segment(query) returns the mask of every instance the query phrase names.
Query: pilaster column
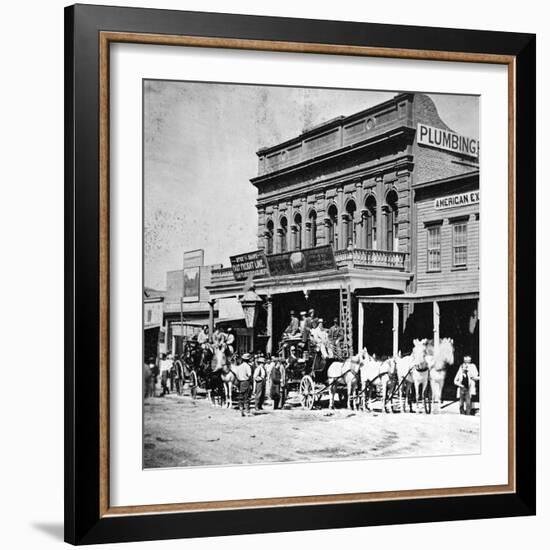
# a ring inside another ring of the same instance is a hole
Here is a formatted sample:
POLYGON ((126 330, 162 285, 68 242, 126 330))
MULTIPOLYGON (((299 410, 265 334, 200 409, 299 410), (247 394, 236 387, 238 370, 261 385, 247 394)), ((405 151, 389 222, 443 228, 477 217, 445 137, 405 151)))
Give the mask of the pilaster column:
POLYGON ((266 349, 266 353, 270 354, 272 353, 273 339, 273 309, 272 296, 268 294, 266 298, 267 312, 267 324, 266 328, 267 336, 266 349))
POLYGON ((212 299, 208 301, 209 307, 209 342, 212 343, 212 337, 214 330, 214 308, 216 300, 212 299))
POLYGON ((335 229, 336 238, 335 239, 337 244, 336 249, 343 249, 347 248, 347 244, 343 229, 343 217, 344 210, 343 191, 343 187, 341 186, 337 188, 337 207, 338 211, 337 222, 337 226, 335 229))
POLYGON ((393 302, 393 325, 392 329, 393 333, 393 357, 397 357, 399 349, 399 334, 400 330, 399 321, 399 305, 395 302, 393 302))
POLYGON ((439 347, 440 335, 440 311, 438 302, 434 300, 433 305, 433 334, 434 348, 434 352, 437 353, 439 347))

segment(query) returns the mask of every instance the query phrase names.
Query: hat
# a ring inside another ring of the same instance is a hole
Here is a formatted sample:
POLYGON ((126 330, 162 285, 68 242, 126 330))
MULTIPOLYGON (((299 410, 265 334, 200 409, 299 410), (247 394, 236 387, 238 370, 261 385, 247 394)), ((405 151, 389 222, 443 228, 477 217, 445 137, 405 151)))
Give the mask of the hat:
POLYGON ((265 359, 263 357, 259 357, 255 360, 259 363, 265 363, 265 359))
POLYGON ((319 323, 323 323, 323 319, 322 318, 318 318, 317 321, 319 323))
POLYGON ((251 357, 250 353, 245 353, 243 354, 242 355, 242 359, 246 361, 250 359, 251 357))
POLYGON ((295 314, 295 310, 290 310, 290 315, 294 315, 295 314))
POLYGON ((232 327, 228 327, 227 329, 228 333, 230 331, 232 331, 232 327))
POLYGON ((316 311, 312 308, 308 310, 308 313, 311 314, 315 312, 316 311))
POLYGON ((469 360, 471 361, 471 357, 470 355, 466 355, 465 357, 464 355, 464 361, 469 360))
POLYGON ((304 316, 308 313, 305 311, 300 311, 300 315, 304 315, 304 316))

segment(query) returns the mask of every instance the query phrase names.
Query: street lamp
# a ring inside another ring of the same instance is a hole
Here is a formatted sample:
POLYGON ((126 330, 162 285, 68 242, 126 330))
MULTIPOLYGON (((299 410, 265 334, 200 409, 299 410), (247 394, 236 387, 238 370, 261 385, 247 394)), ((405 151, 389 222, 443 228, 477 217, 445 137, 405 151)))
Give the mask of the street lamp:
POLYGON ((240 300, 244 314, 246 326, 250 329, 255 327, 261 305, 263 304, 263 299, 254 291, 254 286, 250 286, 248 290, 244 294, 240 300))

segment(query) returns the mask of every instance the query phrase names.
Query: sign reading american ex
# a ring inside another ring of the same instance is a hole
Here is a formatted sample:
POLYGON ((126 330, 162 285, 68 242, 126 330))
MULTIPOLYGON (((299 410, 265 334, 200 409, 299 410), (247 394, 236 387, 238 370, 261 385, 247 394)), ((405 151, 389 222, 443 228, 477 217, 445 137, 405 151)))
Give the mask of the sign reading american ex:
POLYGON ((434 201, 434 207, 436 210, 464 206, 479 203, 479 191, 474 191, 470 192, 462 193, 444 197, 436 198, 434 201))
POLYGON ((266 256, 263 250, 254 251, 230 257, 231 265, 235 280, 245 280, 250 276, 268 275, 266 256))

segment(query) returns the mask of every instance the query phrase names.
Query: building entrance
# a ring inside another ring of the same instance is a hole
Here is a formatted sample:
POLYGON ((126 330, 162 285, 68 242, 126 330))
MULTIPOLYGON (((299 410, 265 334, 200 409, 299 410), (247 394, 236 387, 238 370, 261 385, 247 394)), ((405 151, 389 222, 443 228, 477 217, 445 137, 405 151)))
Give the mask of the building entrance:
POLYGON ((392 356, 393 346, 393 305, 385 303, 365 303, 365 315, 363 329, 363 343, 370 355, 374 354, 378 357, 392 356))

